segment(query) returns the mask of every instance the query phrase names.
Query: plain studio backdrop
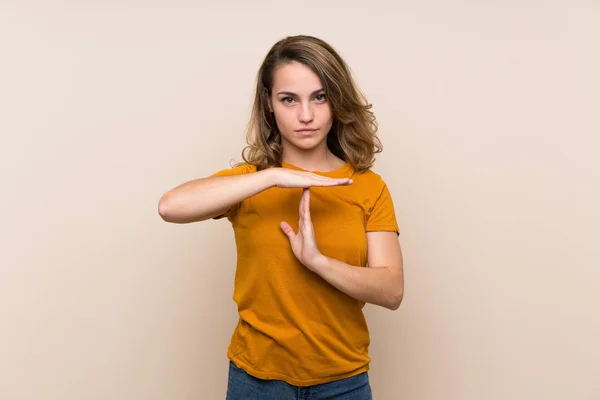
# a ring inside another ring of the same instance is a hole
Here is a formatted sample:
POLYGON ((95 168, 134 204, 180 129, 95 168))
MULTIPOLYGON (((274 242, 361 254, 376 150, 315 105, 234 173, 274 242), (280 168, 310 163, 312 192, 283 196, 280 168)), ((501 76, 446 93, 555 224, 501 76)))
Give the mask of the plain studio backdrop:
POLYGON ((287 35, 308 34, 328 40, 347 60, 376 113, 384 149, 373 168, 387 180, 395 202, 404 253, 406 289, 402 308, 394 312, 368 304, 365 308, 371 331, 371 379, 375 400, 600 400, 600 233, 600 120, 600 4, 596 1, 336 1, 277 2, 261 1, 3 1, 0 7, 0 148, 2 225, 0 231, 0 400, 223 400, 227 377, 226 349, 238 317, 232 297, 236 255, 232 230, 227 220, 181 225, 163 223, 156 210, 160 195, 177 185, 227 167, 240 159, 258 66, 272 44, 287 35))

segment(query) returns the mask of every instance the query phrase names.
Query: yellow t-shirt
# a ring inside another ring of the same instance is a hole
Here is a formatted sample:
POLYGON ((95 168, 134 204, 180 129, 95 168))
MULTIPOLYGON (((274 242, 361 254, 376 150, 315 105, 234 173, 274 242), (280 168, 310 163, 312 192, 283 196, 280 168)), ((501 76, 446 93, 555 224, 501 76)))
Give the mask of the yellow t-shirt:
MULTIPOLYGON (((369 369, 369 332, 362 309, 365 303, 347 295, 301 264, 292 252, 289 240, 280 227, 280 222, 286 220, 297 233, 301 189, 272 187, 237 204, 215 219, 227 217, 234 229, 237 251, 237 262, 233 298, 238 307, 239 321, 231 339, 227 355, 236 365, 257 378, 283 380, 293 385, 302 386, 324 383, 356 375, 369 369)), ((350 177, 355 181, 351 186, 311 187, 310 208, 318 248, 325 255, 355 266, 366 267, 367 257, 366 231, 399 231, 391 197, 386 184, 379 175, 370 170, 359 174, 347 162, 342 168, 329 172, 315 172, 320 175, 331 177, 350 177)), ((240 166, 219 171, 213 177, 256 172, 256 168, 248 163, 240 166)), ((284 161, 282 167, 303 170, 284 161)))

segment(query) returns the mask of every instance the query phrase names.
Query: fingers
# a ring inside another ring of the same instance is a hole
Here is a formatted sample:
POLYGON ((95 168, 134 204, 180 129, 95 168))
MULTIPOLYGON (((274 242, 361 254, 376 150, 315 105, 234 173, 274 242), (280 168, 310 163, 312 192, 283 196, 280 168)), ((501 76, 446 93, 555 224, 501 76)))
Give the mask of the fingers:
POLYGON ((302 232, 307 235, 312 234, 312 223, 310 211, 310 188, 304 188, 302 194, 300 204, 300 210, 299 232, 302 232))
POLYGON ((294 240, 294 239, 296 235, 294 231, 291 227, 287 222, 281 222, 280 225, 281 228, 284 233, 290 240, 294 240))
POLYGON ((293 187, 304 188, 314 186, 345 186, 353 184, 353 180, 350 178, 333 178, 306 171, 300 171, 284 170, 284 178, 276 186, 283 187, 293 187))
POLYGON ((317 184, 318 183, 335 185, 352 183, 353 182, 351 178, 333 178, 325 176, 310 172, 303 172, 303 173, 308 175, 311 179, 311 180, 317 184))
POLYGON ((309 189, 307 188, 303 188, 301 196, 299 203, 299 226, 298 228, 299 232, 303 230, 306 218, 306 198, 309 193, 309 189))
POLYGON ((312 178, 314 183, 313 186, 345 186, 353 184, 353 180, 349 178, 332 178, 316 175, 312 178))
POLYGON ((305 188, 307 189, 303 189, 302 198, 302 202, 304 207, 303 218, 306 221, 310 221, 311 216, 310 215, 310 188, 305 188))

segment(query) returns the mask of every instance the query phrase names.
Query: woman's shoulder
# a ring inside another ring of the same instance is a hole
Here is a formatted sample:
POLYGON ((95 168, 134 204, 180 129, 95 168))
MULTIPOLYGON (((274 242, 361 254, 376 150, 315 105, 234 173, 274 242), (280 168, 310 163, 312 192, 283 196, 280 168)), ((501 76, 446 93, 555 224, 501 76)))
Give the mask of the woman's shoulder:
POLYGON ((229 168, 222 168, 212 175, 214 176, 222 176, 242 174, 256 172, 257 169, 256 166, 247 162, 240 162, 236 163, 231 163, 229 168))
POLYGON ((360 198, 362 204, 365 204, 370 212, 376 208, 393 206, 391 200, 392 196, 387 183, 383 176, 371 169, 367 169, 360 173, 355 174, 353 186, 356 186, 355 194, 360 198))
POLYGON ((364 185, 377 186, 377 187, 385 185, 385 181, 383 177, 372 169, 370 168, 360 171, 355 171, 353 178, 354 182, 360 183, 364 185))
POLYGON ((252 172, 256 172, 257 171, 257 167, 253 164, 246 162, 240 162, 235 164, 234 165, 233 163, 232 168, 240 171, 244 173, 252 172))

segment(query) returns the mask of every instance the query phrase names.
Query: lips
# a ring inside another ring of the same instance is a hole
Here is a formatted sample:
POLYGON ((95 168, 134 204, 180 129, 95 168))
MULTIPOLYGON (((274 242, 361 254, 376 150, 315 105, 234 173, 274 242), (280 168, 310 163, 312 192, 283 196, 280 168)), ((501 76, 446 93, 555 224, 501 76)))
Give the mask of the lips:
POLYGON ((312 137, 314 137, 317 130, 315 129, 304 129, 302 130, 297 130, 296 132, 298 136, 307 138, 312 137))

